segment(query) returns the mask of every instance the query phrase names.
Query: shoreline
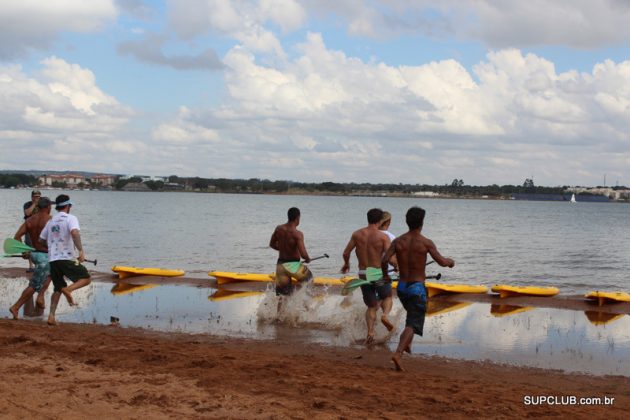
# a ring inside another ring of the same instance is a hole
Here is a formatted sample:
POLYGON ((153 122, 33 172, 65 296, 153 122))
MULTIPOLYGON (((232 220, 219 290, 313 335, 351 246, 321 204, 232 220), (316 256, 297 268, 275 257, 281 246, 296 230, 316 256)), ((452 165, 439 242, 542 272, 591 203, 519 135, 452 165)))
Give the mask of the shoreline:
MULTIPOLYGON (((170 192, 186 193, 211 194, 259 195, 288 196, 309 196, 332 197, 356 197, 379 198, 435 199, 454 200, 460 199, 465 200, 498 201, 516 201, 539 202, 562 202, 567 203, 570 201, 558 200, 553 200, 513 199, 508 195, 499 196, 493 195, 468 195, 442 194, 438 196, 416 196, 412 194, 391 192, 374 193, 362 192, 351 193, 317 192, 310 192, 302 190, 298 190, 283 192, 230 191, 212 191, 175 189, 171 190, 126 190, 104 189, 89 189, 46 187, 37 187, 39 189, 43 191, 93 191, 119 192, 172 193, 170 192)), ((630 204, 630 200, 616 199, 607 201, 582 201, 578 200, 578 203, 621 204, 630 204)), ((14 188, 21 190, 31 190, 36 187, 14 188)))
POLYGON ((4 380, 0 382, 0 411, 11 418, 41 415, 48 418, 116 417, 168 417, 191 418, 206 417, 267 418, 416 417, 426 415, 436 418, 555 416, 587 416, 622 418, 630 401, 630 378, 618 376, 597 376, 479 362, 420 356, 403 357, 405 372, 396 372, 389 360, 392 353, 382 348, 340 348, 309 344, 288 344, 281 339, 260 341, 197 334, 163 333, 131 328, 83 324, 63 324, 52 328, 41 322, 0 319, 0 369, 4 380), (562 397, 615 398, 611 405, 580 405, 561 402, 562 397), (556 396, 556 403, 525 404, 541 396, 556 396))
MULTIPOLYGON (((585 299, 584 294, 562 294, 562 290, 558 295, 549 297, 533 296, 520 296, 501 298, 489 291, 482 294, 469 294, 465 293, 447 294, 435 296, 431 299, 439 302, 453 301, 460 302, 483 303, 494 305, 530 306, 540 308, 547 308, 580 311, 588 311, 615 314, 625 314, 630 315, 630 302, 621 302, 606 304, 599 307, 595 301, 585 299)), ((120 280, 115 273, 89 270, 92 281, 113 284, 119 283, 123 284, 144 285, 152 284, 164 285, 204 286, 234 291, 262 291, 266 290, 268 283, 264 282, 237 282, 218 285, 212 277, 186 277, 136 276, 120 280)), ((9 278, 25 278, 24 267, 0 267, 0 275, 9 278)), ((334 294, 340 293, 342 287, 331 287, 328 291, 334 294)), ((488 289, 492 286, 488 283, 488 289)))

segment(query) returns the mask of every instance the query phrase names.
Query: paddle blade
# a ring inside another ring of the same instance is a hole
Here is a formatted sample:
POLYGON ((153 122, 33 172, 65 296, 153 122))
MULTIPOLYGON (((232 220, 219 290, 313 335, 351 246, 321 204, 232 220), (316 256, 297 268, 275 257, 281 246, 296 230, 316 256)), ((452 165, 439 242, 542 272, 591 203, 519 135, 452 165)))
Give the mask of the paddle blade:
POLYGON ((19 241, 12 238, 7 238, 4 242, 4 252, 8 254, 16 254, 30 251, 34 251, 35 249, 19 241))
POLYGON ((365 284, 369 284, 370 282, 369 280, 356 278, 345 283, 344 287, 342 289, 341 294, 345 296, 346 295, 350 294, 353 290, 365 284))

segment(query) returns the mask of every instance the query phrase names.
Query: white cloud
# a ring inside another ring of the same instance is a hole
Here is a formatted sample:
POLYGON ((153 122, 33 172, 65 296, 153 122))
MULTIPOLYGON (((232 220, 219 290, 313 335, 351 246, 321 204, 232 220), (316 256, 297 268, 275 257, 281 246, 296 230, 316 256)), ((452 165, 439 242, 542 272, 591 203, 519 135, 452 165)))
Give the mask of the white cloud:
POLYGON ((275 24, 287 33, 300 27, 305 18, 305 12, 297 1, 291 0, 264 0, 260 1, 246 0, 231 1, 225 0, 169 0, 168 5, 168 13, 171 28, 183 39, 189 39, 209 33, 215 33, 235 39, 252 52, 263 53, 272 53, 281 58, 286 56, 279 40, 272 30, 267 28, 267 24, 275 24))
POLYGON ((379 0, 368 2, 353 0, 303 0, 304 7, 314 14, 325 17, 332 13, 343 19, 351 35, 375 38, 387 38, 403 34, 424 34, 434 38, 456 36, 466 39, 475 38, 494 48, 519 47, 549 45, 561 45, 579 48, 590 48, 626 42, 630 34, 630 4, 623 0, 558 0, 551 2, 544 0, 518 1, 472 0, 444 0, 440 2, 425 0, 379 0))
POLYGON ((0 6, 0 60, 18 57, 30 49, 45 49, 52 43, 61 32, 93 32, 101 30, 109 23, 116 19, 118 12, 117 8, 113 0, 92 0, 88 1, 78 0, 49 1, 27 0, 16 1, 8 0, 1 0, 0 6))
POLYGON ((453 59, 416 66, 396 67, 377 62, 366 62, 326 47, 320 34, 310 34, 305 43, 298 48, 299 56, 279 68, 259 64, 254 56, 244 48, 235 47, 223 59, 228 67, 225 76, 229 97, 218 108, 188 111, 169 124, 169 130, 179 126, 187 134, 196 126, 216 132, 217 162, 207 176, 251 177, 264 173, 280 179, 313 180, 317 175, 337 180, 441 183, 457 177, 472 183, 510 182, 520 183, 535 172, 538 183, 572 183, 580 172, 584 180, 590 177, 598 178, 604 161, 610 176, 623 178, 624 168, 622 155, 630 144, 628 125, 630 93, 630 61, 619 63, 607 61, 597 65, 591 73, 557 72, 553 63, 541 57, 511 49, 492 52, 470 72, 453 59), (376 171, 382 159, 397 164, 376 171))
POLYGON ((4 105, 0 111, 0 142, 3 146, 3 158, 0 166, 26 168, 38 167, 53 169, 66 159, 87 162, 99 150, 108 148, 108 142, 120 142, 120 133, 133 114, 131 110, 103 91, 98 87, 93 73, 89 70, 55 57, 51 57, 41 61, 42 69, 33 75, 27 75, 18 65, 0 67, 0 100, 4 105))

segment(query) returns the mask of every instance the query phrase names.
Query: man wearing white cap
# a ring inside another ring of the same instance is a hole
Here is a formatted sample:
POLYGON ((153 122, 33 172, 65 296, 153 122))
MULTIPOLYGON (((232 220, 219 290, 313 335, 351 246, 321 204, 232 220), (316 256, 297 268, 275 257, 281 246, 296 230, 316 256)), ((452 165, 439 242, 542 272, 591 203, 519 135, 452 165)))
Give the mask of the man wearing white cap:
POLYGON ((72 203, 68 195, 60 194, 55 201, 57 213, 48 223, 40 234, 40 241, 47 243, 52 281, 54 285, 54 292, 51 298, 51 305, 48 320, 48 325, 56 325, 55 313, 61 294, 65 296, 71 306, 75 305, 72 295, 72 291, 90 284, 90 275, 85 267, 81 263, 85 260, 84 251, 81 241, 79 222, 75 216, 70 214, 72 203), (67 286, 64 276, 73 282, 72 286, 67 286), (78 258, 75 254, 75 247, 79 252, 78 258))

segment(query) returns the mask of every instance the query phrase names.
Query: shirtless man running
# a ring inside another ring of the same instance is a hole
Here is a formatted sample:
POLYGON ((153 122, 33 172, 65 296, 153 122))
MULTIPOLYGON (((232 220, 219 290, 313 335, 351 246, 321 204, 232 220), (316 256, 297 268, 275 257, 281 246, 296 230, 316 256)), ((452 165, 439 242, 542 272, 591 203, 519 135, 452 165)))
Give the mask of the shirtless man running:
POLYGON ((276 268, 276 276, 275 281, 276 295, 281 296, 287 296, 293 293, 295 289, 292 279, 298 280, 298 287, 304 283, 310 281, 313 277, 311 271, 301 260, 308 264, 311 260, 304 245, 304 235, 297 228, 300 222, 300 210, 294 206, 288 210, 288 219, 287 223, 277 226, 272 234, 269 245, 270 247, 279 252, 276 268))
POLYGON ((352 250, 356 248, 359 270, 358 274, 359 278, 373 281, 372 283, 361 286, 363 300, 367 307, 366 313, 367 333, 366 344, 371 344, 374 339, 374 331, 377 312, 379 305, 383 311, 381 322, 390 332, 394 327, 387 317, 392 307, 392 300, 391 279, 382 280, 383 276, 381 265, 381 259, 390 245, 390 238, 379 229, 383 214, 381 209, 374 208, 367 212, 368 226, 354 232, 343 252, 344 265, 340 271, 345 274, 350 270, 350 257, 352 250))
MULTIPOLYGON (((28 252, 28 257, 34 266, 34 272, 27 288, 25 288, 17 302, 9 309, 14 319, 18 319, 19 309, 37 292, 36 306, 42 309, 45 307, 45 293, 51 281, 50 274, 50 268, 48 260, 48 251, 47 246, 36 241, 34 244, 35 251, 28 252)), ((38 238, 42 230, 50 219, 51 201, 46 197, 40 197, 37 202, 38 211, 24 221, 16 233, 14 239, 18 240, 27 233, 30 238, 38 238)))
MULTIPOLYGON (((398 237, 394 240, 382 259, 381 264, 382 269, 386 270, 390 258, 396 254, 399 270, 399 280, 397 288, 397 294, 407 313, 405 328, 401 334, 399 344, 391 359, 394 363, 397 371, 402 371, 401 358, 404 351, 410 352, 414 333, 422 336, 426 310, 427 298, 426 288, 424 283, 426 278, 425 269, 428 253, 440 266, 452 268, 455 263, 453 259, 444 257, 440 254, 432 241, 421 234, 426 211, 418 207, 411 207, 406 214, 406 222, 409 228, 408 232, 398 237)), ((384 277, 389 278, 388 274, 385 270, 384 277)))

